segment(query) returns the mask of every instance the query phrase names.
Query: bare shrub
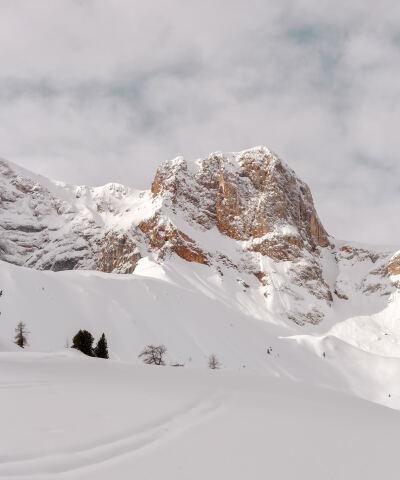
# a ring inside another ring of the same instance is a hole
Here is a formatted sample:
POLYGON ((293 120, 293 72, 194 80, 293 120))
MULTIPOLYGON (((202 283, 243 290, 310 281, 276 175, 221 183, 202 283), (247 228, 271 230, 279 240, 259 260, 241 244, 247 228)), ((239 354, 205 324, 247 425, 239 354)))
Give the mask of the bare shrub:
POLYGON ((163 345, 147 345, 144 349, 137 357, 142 358, 144 363, 150 365, 154 365, 163 366, 166 364, 165 359, 165 355, 168 349, 163 345))
POLYGON ((219 369, 221 366, 221 364, 215 354, 211 354, 208 359, 208 367, 213 370, 215 369, 219 369))

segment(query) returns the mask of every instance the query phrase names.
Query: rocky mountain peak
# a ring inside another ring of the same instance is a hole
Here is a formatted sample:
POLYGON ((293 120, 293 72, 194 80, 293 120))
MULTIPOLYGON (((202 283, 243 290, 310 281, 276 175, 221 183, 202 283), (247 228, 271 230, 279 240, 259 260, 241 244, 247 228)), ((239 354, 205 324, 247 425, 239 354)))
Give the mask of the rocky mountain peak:
POLYGON ((290 244, 291 253, 286 252, 276 253, 282 257, 296 257, 302 247, 312 252, 317 247, 327 247, 331 242, 316 213, 311 193, 307 185, 299 179, 291 169, 266 147, 258 147, 243 152, 227 154, 215 153, 190 165, 181 157, 164 163, 157 171, 151 190, 154 197, 161 197, 166 205, 170 205, 174 211, 184 215, 190 223, 197 224, 206 229, 216 228, 222 233, 233 239, 242 241, 261 240, 257 242, 257 250, 271 250, 271 244, 276 245, 276 236, 285 237, 290 244))
POLYGON ((186 261, 208 266, 211 274, 231 279, 246 295, 243 305, 261 296, 266 308, 299 324, 316 323, 329 314, 336 301, 347 302, 356 294, 362 295, 362 304, 369 295, 384 299, 399 284, 389 279, 400 272, 398 258, 393 253, 338 243, 328 235, 317 215, 309 187, 275 154, 264 146, 235 153, 215 153, 194 162, 187 162, 182 156, 165 162, 158 168, 149 191, 138 191, 113 182, 101 187, 74 186, 52 181, 0 160, 0 259, 15 264, 45 270, 97 269, 105 272, 132 273, 141 259, 146 256, 159 263, 174 261, 177 256, 186 261))

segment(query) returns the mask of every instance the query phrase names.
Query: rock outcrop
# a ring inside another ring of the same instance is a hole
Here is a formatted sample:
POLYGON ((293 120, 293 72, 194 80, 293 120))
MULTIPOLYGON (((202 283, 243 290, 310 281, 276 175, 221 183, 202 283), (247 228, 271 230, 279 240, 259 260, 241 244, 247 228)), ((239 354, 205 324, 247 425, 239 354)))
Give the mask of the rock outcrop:
POLYGON ((400 253, 396 253, 390 260, 388 264, 388 268, 387 268, 389 276, 390 275, 395 275, 393 276, 400 275, 400 253))
POLYGON ((117 232, 108 232, 101 240, 99 243, 98 269, 104 272, 111 273, 111 272, 128 274, 133 272, 141 256, 136 244, 131 237, 125 233, 117 232))

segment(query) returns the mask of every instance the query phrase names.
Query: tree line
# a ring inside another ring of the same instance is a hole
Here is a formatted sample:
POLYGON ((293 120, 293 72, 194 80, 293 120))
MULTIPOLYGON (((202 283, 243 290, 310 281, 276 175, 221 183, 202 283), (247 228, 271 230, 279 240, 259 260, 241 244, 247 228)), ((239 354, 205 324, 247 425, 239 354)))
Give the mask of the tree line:
MULTIPOLYGON (((73 338, 71 347, 79 351, 88 356, 92 357, 109 359, 108 344, 105 333, 102 333, 95 347, 93 345, 95 340, 92 334, 87 330, 80 329, 73 338)), ((138 356, 145 364, 149 365, 166 366, 166 359, 167 349, 165 345, 156 345, 150 344, 145 347, 138 356)), ((25 323, 21 321, 16 325, 15 332, 14 343, 22 348, 28 345, 28 336, 30 332, 27 329, 25 323)), ((218 369, 222 366, 215 354, 211 354, 208 358, 208 367, 212 370, 218 369)), ((175 363, 171 366, 184 366, 184 364, 179 363, 175 363)), ((0 297, 4 294, 0 289, 0 297)))
POLYGON ((85 330, 79 330, 77 334, 73 338, 72 348, 76 349, 80 351, 87 356, 100 358, 107 359, 109 358, 108 348, 108 344, 104 333, 103 332, 95 347, 93 347, 94 339, 93 335, 89 331, 85 330))
MULTIPOLYGON (((87 330, 80 330, 73 338, 71 347, 79 351, 88 356, 93 357, 107 359, 109 358, 108 343, 104 332, 100 337, 95 347, 94 345, 94 336, 87 330)), ((166 366, 166 359, 167 349, 165 345, 156 345, 150 344, 145 347, 138 356, 146 365, 166 366)), ((15 329, 16 334, 14 338, 14 343, 22 348, 28 345, 28 334, 30 333, 26 328, 26 324, 20 321, 15 329)), ((221 368, 221 363, 215 354, 211 354, 208 358, 208 366, 211 370, 215 370, 221 368)), ((171 366, 183 366, 185 364, 175 363, 171 366)))

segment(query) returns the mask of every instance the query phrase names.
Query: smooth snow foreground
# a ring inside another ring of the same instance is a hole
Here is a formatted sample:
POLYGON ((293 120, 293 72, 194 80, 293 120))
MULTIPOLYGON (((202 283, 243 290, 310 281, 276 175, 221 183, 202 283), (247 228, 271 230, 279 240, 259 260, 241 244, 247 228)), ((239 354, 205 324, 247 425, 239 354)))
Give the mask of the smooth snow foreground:
POLYGON ((273 379, 242 372, 212 371, 166 367, 148 367, 84 357, 76 352, 48 354, 17 351, 0 353, 0 478, 69 479, 201 479, 375 479, 399 479, 398 454, 400 442, 400 416, 398 412, 369 402, 323 389, 281 379, 273 379))

